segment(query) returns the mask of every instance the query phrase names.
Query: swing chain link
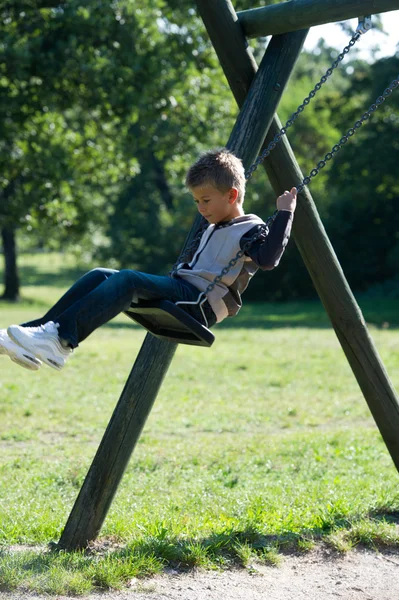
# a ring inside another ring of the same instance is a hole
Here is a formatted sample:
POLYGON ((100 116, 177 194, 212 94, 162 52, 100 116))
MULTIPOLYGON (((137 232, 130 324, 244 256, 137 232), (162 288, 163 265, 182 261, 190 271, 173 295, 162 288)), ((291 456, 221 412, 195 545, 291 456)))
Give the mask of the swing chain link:
POLYGON ((315 168, 311 170, 308 176, 304 178, 302 182, 297 187, 297 193, 299 194, 304 188, 304 187, 310 183, 311 179, 318 175, 318 174, 342 147, 346 144, 350 137, 354 136, 356 132, 363 124, 366 121, 370 118, 371 114, 375 112, 386 99, 399 85, 399 75, 392 82, 367 110, 355 123, 341 138, 338 143, 333 146, 330 152, 325 155, 324 159, 319 162, 315 168))
MULTIPOLYGON (((249 180, 258 167, 277 145, 288 130, 332 74, 361 36, 371 28, 371 17, 361 17, 356 32, 345 47, 302 103, 292 115, 248 170, 245 175, 246 180, 249 180)), ((385 100, 399 84, 399 76, 369 108, 347 133, 317 165, 296 189, 299 194, 303 189, 333 157, 356 131, 385 100)), ((269 228, 278 214, 277 209, 258 230, 209 284, 205 290, 200 295, 197 302, 201 305, 200 298, 206 299, 208 295, 223 278, 237 263, 243 257, 250 247, 264 235, 269 235, 269 228)), ((171 274, 175 272, 179 264, 183 263, 185 258, 198 248, 198 244, 205 229, 201 228, 188 248, 179 258, 172 269, 171 274)))
MULTIPOLYGON (((396 88, 399 87, 399 74, 384 91, 375 101, 355 124, 347 132, 325 157, 310 173, 309 176, 304 178, 302 182, 297 188, 297 193, 300 193, 313 177, 315 177, 326 164, 356 132, 370 117, 396 88)), ((222 269, 219 275, 215 277, 213 281, 208 285, 203 293, 206 297, 222 279, 236 264, 244 255, 251 245, 261 238, 264 233, 268 236, 269 230, 269 226, 273 223, 278 213, 277 209, 272 216, 268 218, 266 222, 237 253, 235 257, 230 260, 227 266, 222 269)))
MULTIPOLYGON (((253 164, 249 168, 245 175, 247 182, 259 166, 277 145, 285 134, 305 108, 315 96, 322 86, 333 73, 345 56, 360 38, 362 33, 365 33, 371 26, 371 19, 368 17, 364 17, 359 20, 359 25, 357 30, 343 50, 338 56, 331 66, 320 79, 313 89, 287 121, 285 125, 274 137, 267 147, 259 156, 253 164), (361 24, 369 18, 370 26, 364 26, 361 24)), ((173 266, 170 273, 176 272, 178 265, 187 261, 196 249, 204 231, 204 227, 200 229, 187 249, 182 252, 173 266)), ((253 240, 252 243, 257 240, 253 240)))
POLYGON ((355 44, 361 38, 361 33, 365 33, 368 29, 364 29, 364 31, 360 31, 360 19, 358 29, 336 59, 321 78, 308 95, 298 107, 296 111, 291 116, 286 123, 274 137, 273 139, 250 167, 246 173, 246 180, 249 180, 260 164, 270 155, 271 151, 275 148, 287 131, 293 124, 298 117, 315 96, 344 58, 355 44))
MULTIPOLYGON (((351 49, 360 38, 362 33, 364 33, 370 29, 371 23, 363 28, 359 18, 359 25, 357 30, 343 50, 314 87, 302 103, 286 122, 286 123, 274 137, 267 147, 250 167, 245 175, 247 182, 259 166, 277 145, 288 130, 321 88, 351 49)), ((278 211, 276 210, 272 216, 268 218, 265 224, 252 237, 237 253, 206 288, 203 293, 206 297, 223 278, 236 264, 244 255, 251 246, 262 237, 263 233, 269 234, 269 227, 276 218, 278 211)), ((325 161, 319 161, 318 168, 322 168, 321 164, 325 165, 325 161)), ((304 185, 302 183, 299 187, 303 189, 304 185)), ((312 177, 316 174, 314 168, 312 177)))

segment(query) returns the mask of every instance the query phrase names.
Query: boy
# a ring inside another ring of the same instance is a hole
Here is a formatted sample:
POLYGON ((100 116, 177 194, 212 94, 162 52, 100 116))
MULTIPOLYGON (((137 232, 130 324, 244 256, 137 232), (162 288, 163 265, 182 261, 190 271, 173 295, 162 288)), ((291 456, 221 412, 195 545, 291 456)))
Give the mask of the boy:
MULTIPOLYGON (((258 232, 259 237, 213 289, 209 293, 202 307, 209 326, 237 313, 241 306, 241 294, 258 268, 268 271, 278 265, 290 235, 296 203, 296 188, 284 192, 277 200, 277 214, 269 230, 257 215, 245 215, 243 208, 245 189, 245 172, 241 160, 225 149, 206 152, 188 171, 185 184, 192 194, 199 212, 209 224, 187 262, 178 264, 168 276, 155 276, 131 270, 94 269, 80 278, 48 312, 43 318, 20 325, 12 325, 7 330, 0 330, 0 354, 6 354, 16 363, 31 370, 38 370, 43 362, 60 371, 73 350, 94 330, 128 308, 132 302, 141 299, 167 298, 173 301, 195 301, 236 254, 258 232)), ((187 308, 201 322, 205 322, 198 306, 187 308)))

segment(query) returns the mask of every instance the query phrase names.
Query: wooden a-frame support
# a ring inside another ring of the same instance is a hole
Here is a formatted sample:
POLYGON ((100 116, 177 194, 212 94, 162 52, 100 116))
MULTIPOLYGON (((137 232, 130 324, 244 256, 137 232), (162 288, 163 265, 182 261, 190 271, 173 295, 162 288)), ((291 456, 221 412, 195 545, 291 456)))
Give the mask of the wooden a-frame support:
MULTIPOLYGON (((346 281, 321 222, 309 191, 305 188, 299 198, 295 219, 294 238, 318 292, 395 464, 399 470, 399 403, 392 385, 369 335, 360 311, 346 281)), ((195 0, 237 102, 242 108, 227 146, 242 158, 246 169, 254 161, 265 139, 266 145, 282 127, 274 113, 307 34, 307 30, 272 37, 252 86, 257 66, 247 47, 247 43, 230 0, 195 0)), ((139 353, 68 520, 58 545, 61 549, 72 550, 84 547, 98 535, 126 467, 176 350, 176 344, 162 341, 148 334, 139 353)), ((297 184, 303 177, 285 135, 283 140, 267 159, 264 165, 276 194, 297 184)), ((198 216, 186 241, 186 246, 198 229, 201 220, 198 216)))

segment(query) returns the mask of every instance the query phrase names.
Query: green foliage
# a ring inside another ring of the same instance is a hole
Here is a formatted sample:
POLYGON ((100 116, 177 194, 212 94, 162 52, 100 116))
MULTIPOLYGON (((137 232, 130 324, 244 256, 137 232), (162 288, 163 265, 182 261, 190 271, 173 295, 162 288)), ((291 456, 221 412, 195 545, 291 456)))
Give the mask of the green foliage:
MULTIPOLYGON (((111 3, 70 1, 53 7, 40 0, 21 0, 3 3, 0 10, 0 227, 19 228, 21 240, 31 246, 68 247, 115 267, 135 267, 153 272, 166 272, 177 257, 196 211, 184 187, 184 175, 191 162, 206 148, 225 145, 238 111, 202 22, 191 1, 127 0, 111 3)), ((329 166, 311 184, 312 194, 352 285, 359 290, 382 285, 391 296, 399 295, 397 278, 399 255, 395 161, 398 103, 396 91, 329 166)), ((398 58, 386 59, 370 64, 358 60, 356 46, 287 133, 305 176, 310 171, 397 73, 398 58)), ((315 291, 292 242, 280 268, 270 274, 257 276, 246 296, 253 299, 275 299, 313 296, 315 291)), ((313 53, 303 51, 278 111, 283 123, 298 107, 338 54, 321 42, 313 53)), ((260 168, 247 188, 246 210, 265 218, 274 211, 275 197, 260 168)), ((259 61, 268 40, 251 41, 251 48, 259 61)), ((254 6, 249 0, 235 2, 237 12, 254 6)), ((264 0, 259 5, 276 3, 264 0)))
MULTIPOLYGON (((338 155, 331 171, 331 192, 332 200, 328 223, 339 256, 351 284, 358 290, 390 280, 397 275, 399 267, 399 217, 397 209, 399 198, 399 187, 395 171, 397 163, 399 124, 399 96, 394 92, 370 119, 370 123, 362 127, 351 142, 338 155)), ((348 94, 362 94, 363 100, 362 107, 349 104, 341 107, 342 132, 346 131, 397 76, 399 64, 399 57, 381 60, 371 67, 356 74, 348 94)), ((396 282, 396 295, 399 296, 399 286, 396 282)))
POLYGON ((0 29, 2 33, 0 79, 1 141, 0 146, 1 192, 0 226, 22 224, 28 231, 37 230, 48 239, 51 231, 56 239, 70 240, 103 223, 107 214, 107 197, 111 199, 120 187, 120 181, 130 177, 137 171, 134 157, 124 157, 117 141, 127 127, 125 119, 133 91, 124 82, 131 67, 131 37, 126 28, 121 27, 114 9, 91 2, 85 8, 73 1, 55 8, 41 7, 41 2, 18 2, 1 10, 0 29))

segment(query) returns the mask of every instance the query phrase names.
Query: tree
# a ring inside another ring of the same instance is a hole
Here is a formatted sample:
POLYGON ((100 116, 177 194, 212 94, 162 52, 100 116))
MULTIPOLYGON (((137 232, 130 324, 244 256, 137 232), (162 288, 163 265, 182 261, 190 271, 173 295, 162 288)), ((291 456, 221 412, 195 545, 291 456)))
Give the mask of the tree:
MULTIPOLYGON (((331 173, 333 202, 330 208, 329 225, 339 255, 349 280, 355 289, 364 290, 375 284, 379 284, 396 276, 399 268, 399 218, 397 210, 399 190, 396 174, 399 145, 399 94, 394 92, 370 118, 368 123, 361 128, 345 150, 339 153, 331 173)), ((363 101, 361 105, 350 102, 342 113, 345 128, 351 126, 397 76, 399 64, 399 57, 381 59, 369 68, 355 73, 349 96, 363 101)))
POLYGON ((140 24, 131 12, 127 28, 115 6, 89 2, 83 8, 77 0, 52 5, 32 0, 3 4, 0 10, 0 29, 2 36, 0 68, 0 140, 0 223, 6 260, 6 286, 4 297, 15 300, 18 293, 15 253, 8 250, 15 245, 15 230, 25 223, 29 229, 37 228, 49 236, 71 239, 104 221, 108 202, 123 180, 135 174, 135 160, 120 152, 120 140, 124 138, 132 114, 133 99, 139 92, 139 77, 133 82, 129 81, 130 73, 135 70, 147 73, 137 56, 132 54, 131 31, 140 30, 140 24))
MULTIPOLYGON (((0 227, 10 235, 3 237, 5 244, 21 226, 59 242, 101 229, 118 195, 119 199, 110 230, 116 241, 152 232, 162 237, 162 227, 171 224, 170 211, 176 208, 175 189, 182 190, 182 175, 189 151, 199 150, 209 131, 221 132, 212 139, 225 139, 229 128, 225 120, 232 117, 233 102, 225 84, 220 78, 220 69, 190 2, 168 2, 157 0, 148 5, 144 0, 124 1, 108 4, 90 0, 83 5, 77 0, 62 2, 22 0, 3 4, 0 10, 0 29, 3 40, 0 73, 0 110, 3 116, 1 133, 0 160, 3 176, 0 182, 1 206, 0 227), (149 193, 154 204, 150 209, 156 220, 137 220, 135 216, 146 213, 149 193), (128 226, 125 216, 132 217, 132 231, 128 226), (132 180, 139 171, 136 186, 132 180)), ((6 298, 16 297, 18 287, 15 261, 6 261, 6 298), (15 286, 8 285, 13 278, 15 286)), ((122 247, 116 243, 116 252, 108 253, 121 263, 132 253, 129 245, 122 247)), ((187 196, 176 216, 184 217, 182 231, 191 219, 186 213, 187 196)), ((5 248, 5 256, 15 256, 5 248)))
MULTIPOLYGON (((46 244, 89 244, 92 253, 114 266, 128 266, 164 273, 176 258, 196 210, 184 187, 184 176, 189 165, 203 149, 226 143, 238 111, 202 22, 190 0, 123 0, 107 4, 96 0, 60 2, 21 0, 0 5, 0 30, 3 38, 0 47, 0 166, 0 224, 6 261, 6 296, 17 297, 15 230, 27 231, 31 238, 44 240, 46 244)), ((289 136, 303 171, 307 174, 341 136, 342 128, 365 100, 366 86, 359 88, 359 77, 371 81, 368 65, 361 64, 355 57, 336 71, 333 78, 290 129, 289 136), (356 75, 352 86, 345 70, 355 68, 356 75)), ((278 110, 283 122, 298 107, 338 53, 321 43, 316 53, 303 53, 278 110)), ((297 253, 292 250, 284 260, 285 266, 268 276, 268 297, 277 292, 284 297, 311 293, 311 285, 297 253)), ((311 184, 321 213, 331 230, 340 228, 340 213, 330 205, 338 206, 335 181, 339 181, 342 198, 349 181, 327 170, 311 184)), ((260 168, 247 187, 246 210, 267 217, 274 209, 275 198, 260 168)), ((252 297, 266 297, 264 281, 251 286, 252 297)), ((257 57, 264 51, 267 40, 250 43, 257 57)), ((236 1, 237 11, 251 7, 249 0, 236 1)))

